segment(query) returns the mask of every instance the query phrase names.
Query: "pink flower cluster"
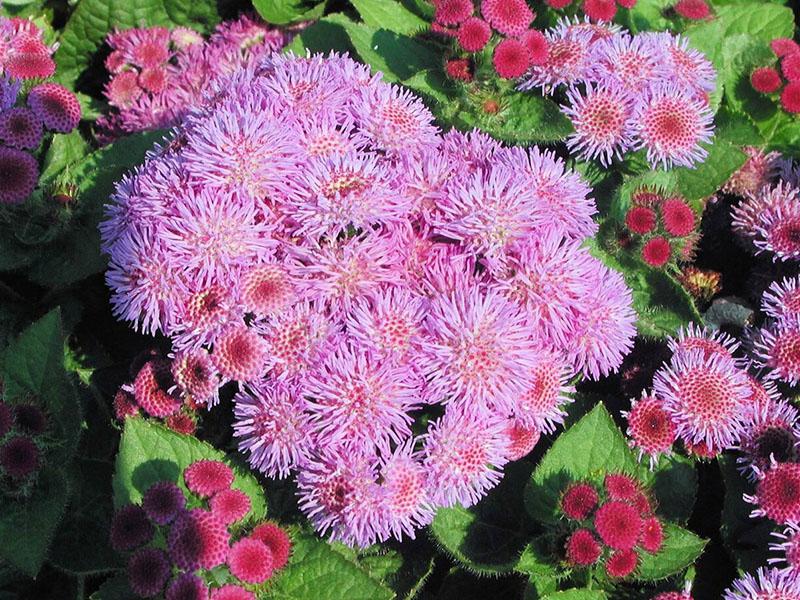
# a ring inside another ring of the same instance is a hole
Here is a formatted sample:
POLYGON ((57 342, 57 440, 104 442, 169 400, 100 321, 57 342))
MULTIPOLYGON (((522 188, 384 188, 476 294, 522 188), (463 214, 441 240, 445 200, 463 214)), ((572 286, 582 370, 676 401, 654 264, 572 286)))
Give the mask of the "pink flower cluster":
POLYGON ((518 88, 522 90, 541 88, 546 94, 566 85, 568 103, 561 108, 571 120, 575 131, 567 140, 568 147, 585 160, 598 159, 606 166, 629 151, 644 149, 652 167, 693 166, 707 157, 706 147, 713 135, 712 111, 709 105, 709 93, 715 89, 715 69, 703 54, 689 47, 688 39, 665 32, 647 32, 633 35, 617 26, 586 23, 564 19, 555 27, 544 32, 548 42, 548 58, 543 64, 531 66, 518 88))
POLYGON ((264 522, 252 528, 245 527, 250 533, 242 534, 242 525, 251 508, 250 498, 244 492, 231 487, 235 476, 230 468, 222 462, 211 460, 199 460, 189 465, 183 473, 188 495, 174 482, 165 480, 154 484, 145 491, 141 504, 128 504, 117 511, 111 524, 110 541, 115 551, 128 553, 127 574, 130 587, 138 597, 147 598, 162 594, 168 600, 187 598, 217 600, 256 600, 256 587, 267 581, 288 563, 292 545, 289 534, 274 522, 264 522), (213 569, 216 586, 210 589, 205 576, 213 569))
POLYGON ((284 32, 273 28, 254 17, 243 15, 238 20, 221 23, 207 41, 194 30, 180 27, 171 31, 163 27, 137 28, 113 32, 106 40, 112 51, 106 60, 106 67, 111 75, 104 92, 109 104, 117 110, 98 120, 101 140, 107 142, 129 133, 175 126, 195 106, 208 100, 212 82, 215 78, 227 76, 240 68, 255 64, 284 45, 290 37, 284 32))
POLYGON ((650 267, 661 268, 673 259, 684 261, 690 260, 699 236, 696 229, 698 219, 686 200, 678 194, 666 195, 646 189, 639 189, 632 196, 632 205, 625 217, 625 225, 632 238, 641 244, 640 255, 650 267))
POLYGON ((794 114, 800 113, 800 46, 794 40, 786 38, 777 38, 772 41, 770 45, 775 55, 780 60, 780 71, 776 68, 769 65, 758 67, 752 71, 750 78, 751 85, 758 93, 777 95, 780 90, 779 100, 782 107, 785 111, 794 114))
POLYGON ((208 109, 194 113, 142 167, 119 183, 101 228, 115 313, 145 331, 171 336, 176 353, 210 366, 219 382, 237 381, 234 432, 254 468, 276 478, 296 471, 301 507, 320 531, 360 547, 391 536, 411 535, 432 517, 434 506, 472 505, 502 478, 502 465, 529 452, 540 435, 562 422, 571 376, 599 377, 617 369, 635 334, 631 295, 620 275, 593 258, 581 243, 596 231, 588 186, 551 153, 534 148, 506 148, 481 133, 440 135, 423 103, 403 88, 384 83, 364 66, 342 56, 299 58, 276 54, 260 68, 242 71, 221 86, 229 92, 208 109), (411 434, 415 418, 430 405, 443 405, 423 436, 411 434))
MULTIPOLYGON (((436 0, 432 31, 457 39, 460 50, 473 54, 479 53, 489 44, 494 32, 498 39, 493 52, 493 67, 499 76, 510 79, 523 75, 531 65, 543 63, 547 57, 547 42, 542 33, 529 27, 536 16, 525 0, 482 0, 480 7, 481 17, 475 16, 475 7, 472 0, 436 0)), ((452 78, 466 81, 472 80, 472 65, 468 58, 453 58, 446 63, 446 70, 452 78)))
POLYGON ((0 493, 15 497, 24 497, 30 493, 34 484, 42 462, 42 450, 47 440, 48 421, 44 413, 35 405, 29 403, 10 405, 0 400, 0 493))
POLYGON ((122 385, 114 397, 115 416, 121 421, 143 413, 148 416, 164 420, 164 424, 174 431, 188 435, 194 434, 197 426, 197 410, 202 407, 212 406, 217 403, 220 380, 207 352, 180 352, 169 358, 148 354, 135 372, 132 382, 122 385))
POLYGON ((798 411, 780 397, 769 377, 760 379, 749 373, 750 366, 758 366, 752 359, 738 355, 740 344, 728 335, 690 325, 679 332, 676 338, 670 340, 671 359, 654 374, 652 392, 633 402, 630 412, 626 413, 631 446, 639 450, 640 456, 648 455, 652 466, 662 454, 670 454, 675 439, 680 439, 687 451, 703 458, 713 457, 727 449, 738 449, 742 454, 740 462, 743 471, 752 477, 758 469, 768 466, 771 452, 789 459, 792 455, 797 432, 798 411))
MULTIPOLYGON (((764 175, 760 188, 754 191, 749 190, 745 198, 732 209, 732 229, 751 250, 758 254, 771 254, 774 261, 795 261, 800 259, 800 172, 791 161, 780 160, 770 157, 770 161, 761 168, 764 175), (777 180, 773 179, 777 169, 777 180)), ((767 157, 763 157, 762 162, 767 162, 767 157)))
POLYGON ((640 561, 642 553, 657 554, 662 547, 664 539, 663 524, 655 514, 652 501, 638 481, 622 473, 606 474, 602 488, 588 482, 575 482, 564 491, 558 507, 573 528, 565 543, 566 560, 569 564, 581 568, 589 567, 602 561, 607 575, 612 578, 624 578, 634 573, 640 561))
POLYGON ((39 175, 39 165, 34 153, 39 148, 45 132, 68 133, 78 126, 81 116, 80 104, 73 93, 60 85, 50 82, 22 86, 29 80, 38 80, 52 76, 55 70, 55 64, 51 57, 52 49, 44 44, 42 31, 30 20, 0 17, 0 126, 0 204, 18 204, 27 199, 35 189, 39 175))
MULTIPOLYGON (((612 21, 616 14, 617 10, 617 6, 629 9, 633 8, 637 4, 637 0, 582 0, 581 8, 586 16, 593 21, 603 21, 608 22, 612 21)), ((554 9, 559 10, 567 8, 572 2, 572 0, 545 0, 545 4, 554 9)))

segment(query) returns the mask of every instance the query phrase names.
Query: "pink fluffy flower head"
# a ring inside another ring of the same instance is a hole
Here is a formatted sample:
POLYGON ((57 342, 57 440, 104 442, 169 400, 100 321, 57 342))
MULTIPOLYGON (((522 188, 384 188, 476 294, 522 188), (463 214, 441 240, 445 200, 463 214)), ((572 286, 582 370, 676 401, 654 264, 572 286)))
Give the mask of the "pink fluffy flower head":
POLYGON ((196 508, 181 514, 172 524, 169 533, 167 542, 169 555, 175 565, 182 569, 191 570, 200 569, 211 569, 225 562, 229 544, 229 534, 225 525, 215 514, 200 508, 196 508))
POLYGON ((292 542, 286 530, 275 523, 267 521, 256 526, 251 533, 249 537, 260 541, 269 548, 272 556, 273 569, 278 570, 283 568, 288 562, 291 554, 292 546, 292 542))
POLYGON ((208 498, 219 492, 229 489, 233 481, 234 477, 233 471, 228 466, 221 462, 214 460, 204 459, 191 463, 184 471, 184 478, 187 488, 194 493, 203 498, 208 498))
POLYGON ((310 415, 305 411, 306 407, 299 390, 293 386, 282 383, 259 382, 238 394, 234 399, 234 435, 238 440, 239 450, 247 455, 252 466, 258 470, 272 477, 285 478, 293 468, 297 467, 307 455, 313 430, 310 415))
POLYGON ((793 317, 777 321, 756 331, 754 342, 754 357, 757 364, 767 370, 766 379, 783 381, 794 387, 800 382, 800 318, 793 317))
POLYGON ((608 166, 614 157, 620 158, 633 144, 634 123, 632 99, 624 89, 618 86, 609 85, 598 87, 587 85, 585 92, 581 94, 576 89, 567 92, 570 105, 562 110, 571 120, 576 131, 566 140, 569 149, 585 159, 598 158, 603 166, 608 166))
POLYGON ((704 442, 711 451, 718 452, 731 446, 739 440, 744 430, 744 424, 748 411, 750 392, 746 374, 737 367, 733 360, 721 355, 706 356, 702 350, 689 350, 676 353, 669 364, 658 371, 654 377, 653 390, 676 425, 678 436, 693 443, 704 442))
POLYGON ((632 401, 630 411, 624 414, 628 421, 627 433, 630 438, 629 445, 638 451, 640 460, 643 456, 648 455, 651 468, 657 463, 660 456, 671 454, 672 447, 677 435, 677 428, 670 415, 659 399, 643 394, 641 399, 632 401))
POLYGON ((496 31, 507 36, 514 37, 522 36, 536 15, 530 9, 526 0, 481 0, 481 13, 486 20, 496 31))
POLYGON ((655 167, 660 165, 666 168, 674 165, 692 167, 706 158, 707 152, 703 145, 710 143, 713 134, 712 123, 712 114, 708 105, 690 95, 676 85, 665 85, 653 89, 645 102, 640 103, 634 117, 640 148, 645 148, 649 162, 655 167))
POLYGON ((744 499, 757 507, 750 513, 752 517, 765 517, 779 524, 795 524, 800 523, 800 464, 794 463, 777 463, 773 457, 767 470, 756 472, 758 479, 754 495, 745 495, 744 499))
POLYGON ((502 423, 485 414, 480 416, 458 410, 454 407, 449 409, 443 417, 429 427, 425 440, 423 452, 423 464, 434 487, 431 493, 433 501, 444 506, 451 506, 457 503, 468 506, 476 503, 487 490, 495 486, 501 478, 501 469, 507 461, 507 439, 503 434, 502 423), (463 431, 470 431, 472 435, 464 436, 463 431))

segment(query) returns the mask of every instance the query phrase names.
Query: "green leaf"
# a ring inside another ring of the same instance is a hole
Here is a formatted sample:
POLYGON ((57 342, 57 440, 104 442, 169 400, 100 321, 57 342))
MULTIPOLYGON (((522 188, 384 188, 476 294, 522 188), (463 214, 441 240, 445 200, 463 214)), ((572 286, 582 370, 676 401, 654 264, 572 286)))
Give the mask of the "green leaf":
POLYGON ((559 141, 567 137, 573 130, 570 120, 560 111, 558 105, 549 98, 530 93, 513 92, 500 99, 500 111, 495 115, 480 114, 477 110, 471 111, 464 110, 456 116, 463 124, 463 128, 471 129, 477 127, 503 141, 516 144, 527 144, 537 142, 550 142, 559 141))
POLYGON ((375 28, 382 28, 403 35, 410 35, 429 27, 429 23, 407 9, 398 0, 351 0, 365 24, 375 28))
POLYGON ((101 585, 99 589, 90 595, 90 600, 138 600, 138 595, 134 594, 130 588, 127 575, 121 574, 107 580, 101 585))
POLYGON ((32 496, 19 502, 8 499, 0 502, 0 557, 30 577, 36 576, 45 560, 51 541, 64 512, 68 496, 68 486, 64 474, 54 467, 45 467, 39 475, 32 496))
POLYGON ((380 29, 361 23, 357 23, 340 13, 326 16, 322 21, 339 25, 344 28, 353 46, 362 60, 371 66, 373 70, 382 72, 386 81, 395 81, 408 79, 420 71, 439 67, 441 60, 440 52, 427 44, 385 29, 380 29))
POLYGON ((698 484, 697 473, 692 460, 684 456, 674 454, 668 458, 662 457, 651 475, 645 474, 644 480, 650 485, 656 500, 659 514, 667 520, 679 523, 685 523, 689 520, 694 507, 698 484))
POLYGON ((532 524, 527 520, 522 502, 523 491, 532 469, 530 463, 519 461, 508 465, 502 482, 475 506, 468 508, 458 506, 439 509, 430 527, 431 532, 438 543, 451 555, 468 569, 477 573, 494 575, 511 571, 517 566, 520 554, 526 543, 532 524))
POLYGON ((61 464, 70 459, 76 449, 81 430, 81 418, 78 398, 64 367, 64 337, 59 309, 55 309, 27 328, 7 349, 4 354, 3 375, 6 402, 32 401, 42 407, 48 416, 49 434, 56 440, 51 450, 61 464))
POLYGON ((108 533, 113 514, 111 487, 113 470, 111 463, 94 460, 80 459, 75 462, 74 473, 68 512, 58 530, 49 558, 50 563, 71 574, 81 576, 108 572, 122 567, 118 553, 111 548, 108 533))
POLYGON ((397 550, 380 545, 376 545, 359 552, 338 544, 333 547, 354 562, 361 568, 365 569, 372 578, 381 582, 394 591, 398 599, 405 599, 410 600, 415 597, 433 571, 436 552, 432 544, 423 536, 419 536, 414 540, 406 540, 397 550))
POLYGON ((79 161, 86 153, 88 146, 77 129, 67 134, 59 135, 55 135, 45 155, 43 167, 40 178, 40 183, 51 179, 66 167, 79 161))
POLYGON ((115 28, 124 29, 135 27, 189 25, 200 26, 205 32, 219 21, 215 0, 109 0, 80 0, 72 13, 63 30, 59 41, 60 45, 54 56, 57 65, 56 78, 70 88, 93 60, 93 55, 103 42, 107 34, 115 28))
POLYGON ((294 531, 292 555, 287 566, 272 579, 269 589, 264 598, 279 600, 306 600, 310 598, 317 600, 386 600, 394 598, 394 592, 383 584, 372 577, 364 570, 312 534, 294 531))
POLYGON ((743 165, 747 157, 744 153, 725 140, 717 139, 714 144, 709 147, 708 157, 694 168, 688 168, 682 167, 675 170, 679 183, 679 188, 684 197, 690 200, 698 200, 712 195, 725 183, 734 172, 743 165))
POLYGON ((154 143, 163 139, 164 133, 159 130, 122 138, 115 143, 92 153, 62 173, 63 179, 76 184, 78 188, 75 200, 77 215, 66 233, 40 248, 39 256, 29 268, 27 275, 31 281, 47 287, 59 287, 68 285, 104 270, 107 263, 100 251, 100 240, 98 225, 103 213, 103 205, 107 202, 116 182, 128 171, 144 161, 145 154, 154 147, 154 143))
POLYGON ((607 472, 623 472, 633 475, 641 473, 642 469, 631 452, 624 437, 602 403, 598 403, 592 410, 571 427, 559 436, 541 460, 525 490, 524 497, 525 506, 532 518, 545 523, 556 523, 559 519, 557 508, 562 491, 571 482, 578 480, 590 480, 601 484, 607 472))
POLYGON ((686 34, 694 47, 703 52, 714 63, 718 70, 724 69, 723 49, 725 39, 738 34, 749 34, 766 45, 773 39, 779 37, 792 37, 794 28, 794 18, 791 9, 770 3, 743 3, 734 5, 721 6, 717 8, 715 18, 692 25, 686 29, 686 34))
MULTIPOLYGON (((176 482, 187 492, 182 476, 183 470, 190 464, 202 458, 229 462, 224 453, 197 438, 177 433, 156 422, 138 418, 128 418, 122 435, 113 482, 114 502, 117 507, 130 503, 140 503, 143 494, 152 484, 164 480, 176 482)), ((263 491, 259 483, 249 472, 247 468, 233 464, 235 476, 233 487, 246 493, 251 499, 252 506, 248 515, 254 519, 260 519, 265 515, 266 507, 263 491)))
POLYGON ((301 0, 253 0, 253 6, 262 18, 267 22, 280 25, 288 24, 293 22, 319 19, 324 12, 327 0, 314 4, 301 0))
POLYGON ((601 590, 593 590, 573 588, 568 590, 560 591, 544 596, 541 600, 605 600, 607 597, 605 592, 601 590))
POLYGON ((636 572, 636 578, 640 580, 655 581, 677 573, 689 566, 699 557, 705 547, 707 541, 689 531, 671 523, 664 523, 664 543, 660 551, 654 555, 645 552, 641 553, 641 560, 636 572))

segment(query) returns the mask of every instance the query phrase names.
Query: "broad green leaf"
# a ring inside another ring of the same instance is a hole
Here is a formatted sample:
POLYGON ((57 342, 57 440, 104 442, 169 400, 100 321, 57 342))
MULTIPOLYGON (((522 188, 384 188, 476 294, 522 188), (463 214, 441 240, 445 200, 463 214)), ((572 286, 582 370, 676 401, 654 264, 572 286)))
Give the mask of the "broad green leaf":
POLYGON ((54 56, 57 65, 56 78, 65 85, 73 84, 92 62, 94 54, 103 42, 107 34, 116 28, 121 29, 159 25, 163 26, 192 25, 208 30, 218 22, 217 3, 212 0, 80 0, 72 13, 63 30, 59 41, 60 45, 54 56))
POLYGON ((533 518, 544 523, 556 523, 559 519, 557 508, 561 493, 571 481, 589 480, 601 483, 607 472, 623 472, 633 475, 639 474, 642 470, 629 448, 625 439, 602 403, 598 404, 574 425, 559 436, 537 466, 530 481, 525 489, 524 497, 525 507, 533 518))
POLYGON ((77 446, 81 425, 80 407, 76 393, 64 367, 64 347, 65 341, 59 309, 55 309, 28 327, 5 351, 3 369, 4 392, 6 401, 17 402, 30 401, 43 408, 48 417, 48 432, 55 440, 52 451, 62 465, 71 457, 77 446))
POLYGON ((382 28, 403 35, 411 35, 429 27, 429 23, 410 11, 397 0, 351 0, 365 24, 375 28, 382 28))
POLYGON ((101 585, 99 589, 90 595, 90 600, 138 600, 138 596, 132 592, 129 585, 127 575, 121 574, 109 579, 108 579, 101 585))
POLYGON ((671 26, 670 20, 664 17, 664 10, 673 4, 670 0, 638 0, 631 9, 620 11, 620 17, 631 32, 636 33, 644 31, 658 31, 667 29, 671 26))
POLYGON ((693 168, 682 167, 675 170, 679 183, 679 188, 684 197, 690 200, 698 200, 712 195, 723 185, 736 170, 744 164, 746 157, 744 153, 725 140, 718 139, 708 148, 709 152, 707 158, 693 168))
MULTIPOLYGON (((227 461, 225 454, 197 438, 177 433, 156 422, 138 418, 127 418, 117 457, 113 484, 114 502, 117 507, 130 503, 140 503, 143 493, 154 483, 165 480, 176 482, 187 492, 182 475, 183 471, 189 464, 202 459, 227 461)), ((254 519, 260 519, 265 515, 266 507, 263 491, 258 482, 244 466, 232 465, 235 475, 233 487, 246 493, 251 499, 252 506, 248 515, 254 519)))
POLYGON ((593 590, 573 588, 568 590, 560 591, 548 594, 541 599, 543 600, 605 600, 607 597, 605 592, 601 590, 593 590))
POLYGON ((533 93, 512 92, 499 100, 500 110, 497 114, 487 115, 465 110, 459 113, 457 118, 469 129, 476 127, 503 141, 515 144, 523 144, 537 142, 554 142, 566 138, 573 130, 570 120, 560 112, 557 104, 550 99, 533 93))
POLYGON ((524 598, 532 600, 541 598, 550 593, 557 591, 560 575, 553 561, 553 557, 556 552, 560 553, 562 549, 551 547, 553 541, 549 536, 543 535, 535 538, 525 547, 518 560, 515 570, 528 576, 524 598))
POLYGON ((74 130, 71 133, 62 135, 55 135, 45 155, 43 167, 40 178, 40 182, 51 179, 69 165, 76 163, 87 154, 88 145, 84 140, 78 130, 74 130))
POLYGON ((394 591, 398 599, 414 599, 433 570, 436 551, 432 543, 424 536, 418 536, 413 540, 407 540, 397 549, 376 545, 362 551, 356 551, 339 544, 331 546, 354 562, 359 568, 363 568, 372 578, 382 583, 394 591))
POLYGON ((659 515, 670 521, 678 523, 685 523, 689 520, 694 507, 698 484, 697 473, 692 460, 680 455, 674 454, 670 456, 661 458, 654 471, 645 474, 644 480, 651 488, 656 500, 659 515))
POLYGON ((111 547, 109 541, 109 529, 113 514, 111 487, 113 470, 111 463, 94 460, 79 459, 75 461, 71 493, 67 514, 60 526, 52 546, 49 561, 60 569, 75 575, 89 575, 108 572, 123 567, 119 555, 111 547))
POLYGON ((312 598, 316 600, 389 600, 396 596, 393 591, 369 575, 367 571, 350 561, 324 541, 311 534, 294 532, 292 554, 287 566, 272 579, 270 587, 263 597, 267 599, 284 600, 306 600, 312 598))
POLYGON ((344 27, 324 19, 320 19, 300 31, 288 45, 284 48, 284 52, 291 52, 298 56, 304 56, 306 52, 327 54, 332 51, 356 55, 355 50, 344 27))
POLYGON ((743 494, 753 494, 756 486, 747 480, 737 469, 736 460, 734 456, 722 456, 718 461, 725 488, 725 493, 720 531, 726 549, 739 568, 745 571, 752 571, 765 564, 768 554, 768 544, 776 541, 771 535, 775 527, 773 523, 767 519, 754 519, 749 516, 754 507, 743 500, 743 494))
POLYGON ((32 495, 21 502, 3 498, 0 502, 0 557, 30 577, 35 577, 46 559, 47 553, 57 527, 63 516, 69 492, 66 478, 57 466, 46 466, 39 475, 32 495))
POLYGON ((530 463, 519 461, 508 465, 502 482, 475 506, 468 508, 459 506, 439 509, 429 529, 442 548, 466 568, 477 573, 494 575, 511 571, 516 567, 533 525, 527 520, 522 502, 523 491, 532 471, 530 463))
POLYGON ((723 52, 726 38, 740 34, 748 34, 766 45, 774 38, 783 37, 792 37, 794 28, 794 17, 791 9, 771 3, 743 3, 717 7, 715 18, 695 24, 687 28, 686 34, 694 47, 705 53, 719 70, 723 70, 725 66, 723 52))
POLYGON ((439 51, 424 43, 388 30, 371 27, 363 23, 356 23, 340 12, 326 17, 322 20, 339 25, 345 29, 353 46, 362 60, 371 66, 373 70, 383 72, 385 80, 393 82, 406 79, 423 70, 436 68, 440 66, 441 59, 439 51))
POLYGON ((641 560, 636 572, 636 578, 640 580, 655 581, 677 573, 691 565, 702 553, 707 541, 689 531, 671 523, 664 523, 664 543, 660 551, 654 555, 643 552, 641 556, 641 560))
POLYGON ((293 22, 319 19, 324 12, 327 0, 317 3, 307 2, 304 0, 253 0, 253 6, 262 18, 267 22, 280 25, 288 24, 293 22))
POLYGON ((29 268, 27 275, 34 282, 47 287, 58 287, 65 286, 102 271, 106 265, 106 259, 100 252, 100 239, 97 227, 103 213, 103 205, 107 202, 116 182, 128 171, 144 161, 146 153, 153 148, 154 143, 163 139, 164 132, 155 131, 122 138, 113 144, 89 154, 79 162, 69 166, 60 174, 62 178, 77 185, 75 216, 66 233, 40 248, 39 256, 29 268))

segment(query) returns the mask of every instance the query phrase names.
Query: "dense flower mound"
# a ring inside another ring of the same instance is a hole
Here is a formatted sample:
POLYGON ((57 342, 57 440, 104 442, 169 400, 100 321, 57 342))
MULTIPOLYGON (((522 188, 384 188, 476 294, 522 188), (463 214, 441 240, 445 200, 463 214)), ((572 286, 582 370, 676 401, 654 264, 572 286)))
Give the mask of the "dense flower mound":
POLYGON ((652 167, 694 166, 704 160, 713 134, 712 113, 707 95, 714 90, 716 74, 713 67, 703 54, 689 47, 687 39, 665 32, 632 34, 619 28, 602 25, 587 27, 585 23, 562 20, 557 26, 545 32, 550 52, 547 61, 540 65, 533 65, 523 79, 518 89, 527 90, 539 88, 545 93, 552 93, 561 86, 568 86, 568 103, 561 108, 572 121, 575 131, 567 140, 569 147, 584 159, 597 159, 606 166, 629 151, 644 149, 652 167))
POLYGON ((651 600, 693 600, 693 596, 692 596, 690 591, 686 591, 678 592, 677 591, 667 592, 663 592, 652 597, 651 600))
POLYGON ((593 258, 581 243, 596 231, 588 186, 551 153, 534 148, 506 148, 480 133, 439 135, 431 115, 416 97, 369 74, 367 68, 341 56, 298 58, 276 54, 260 68, 241 72, 221 86, 215 106, 196 111, 138 171, 120 182, 101 228, 115 313, 145 332, 169 335, 178 357, 197 352, 199 369, 157 369, 172 377, 150 377, 147 389, 174 396, 198 372, 204 381, 236 382, 234 434, 255 469, 275 478, 297 471, 301 506, 320 531, 351 544, 365 545, 393 536, 410 535, 430 519, 435 505, 474 504, 501 479, 503 465, 563 421, 569 379, 578 374, 595 379, 614 371, 632 345, 635 317, 623 278, 593 258), (431 404, 444 405, 444 412, 421 437, 411 435, 416 413, 431 404))
POLYGON ((58 84, 41 80, 51 77, 56 70, 51 55, 54 49, 45 45, 42 31, 31 20, 0 17, 0 204, 21 204, 33 193, 39 179, 39 165, 35 155, 46 133, 68 133, 76 128, 81 118, 81 109, 75 94, 58 84))
POLYGON ((105 63, 110 76, 103 93, 114 110, 97 121, 101 140, 108 143, 121 136, 135 132, 169 127, 177 124, 192 108, 209 100, 213 91, 213 80, 256 64, 289 41, 289 35, 249 15, 243 15, 236 20, 221 23, 207 40, 191 29, 179 27, 171 31, 162 27, 138 28, 116 31, 108 35, 106 42, 112 50, 105 63))
POLYGON ((800 600, 800 577, 795 573, 787 573, 775 568, 759 568, 755 575, 746 574, 741 578, 736 580, 730 588, 724 592, 723 600, 800 600))
POLYGON ((676 193, 670 194, 664 192, 646 189, 640 189, 632 194, 631 205, 626 214, 624 222, 631 241, 629 248, 638 250, 642 260, 651 267, 660 268, 680 262, 687 262, 691 259, 698 236, 699 219, 685 198, 676 193))
POLYGON ((115 514, 110 531, 111 545, 119 552, 130 552, 127 571, 131 589, 140 597, 150 597, 165 592, 166 599, 200 598, 255 598, 242 585, 262 584, 286 565, 291 554, 292 542, 287 532, 273 522, 264 522, 252 528, 238 524, 250 510, 250 498, 241 491, 231 488, 234 474, 226 464, 212 460, 202 460, 190 464, 182 473, 189 493, 171 481, 160 481, 149 487, 144 493, 141 506, 132 504, 121 507, 115 514), (209 581, 219 581, 222 568, 231 575, 223 576, 228 585, 209 588, 209 581), (212 568, 217 575, 212 578, 209 573, 212 568))
POLYGON ((49 424, 46 414, 35 404, 27 403, 11 405, 0 399, 0 499, 4 495, 19 498, 27 497, 32 491, 44 461, 44 453, 49 443, 48 434, 49 424))
POLYGON ((632 574, 640 562, 642 553, 657 554, 661 549, 664 539, 662 522, 653 514, 653 507, 647 491, 637 480, 623 473, 608 473, 601 488, 590 482, 574 482, 563 492, 559 506, 560 511, 570 526, 577 526, 566 538, 564 549, 566 562, 576 567, 586 567, 602 563, 607 574, 613 578, 623 578, 632 574))

